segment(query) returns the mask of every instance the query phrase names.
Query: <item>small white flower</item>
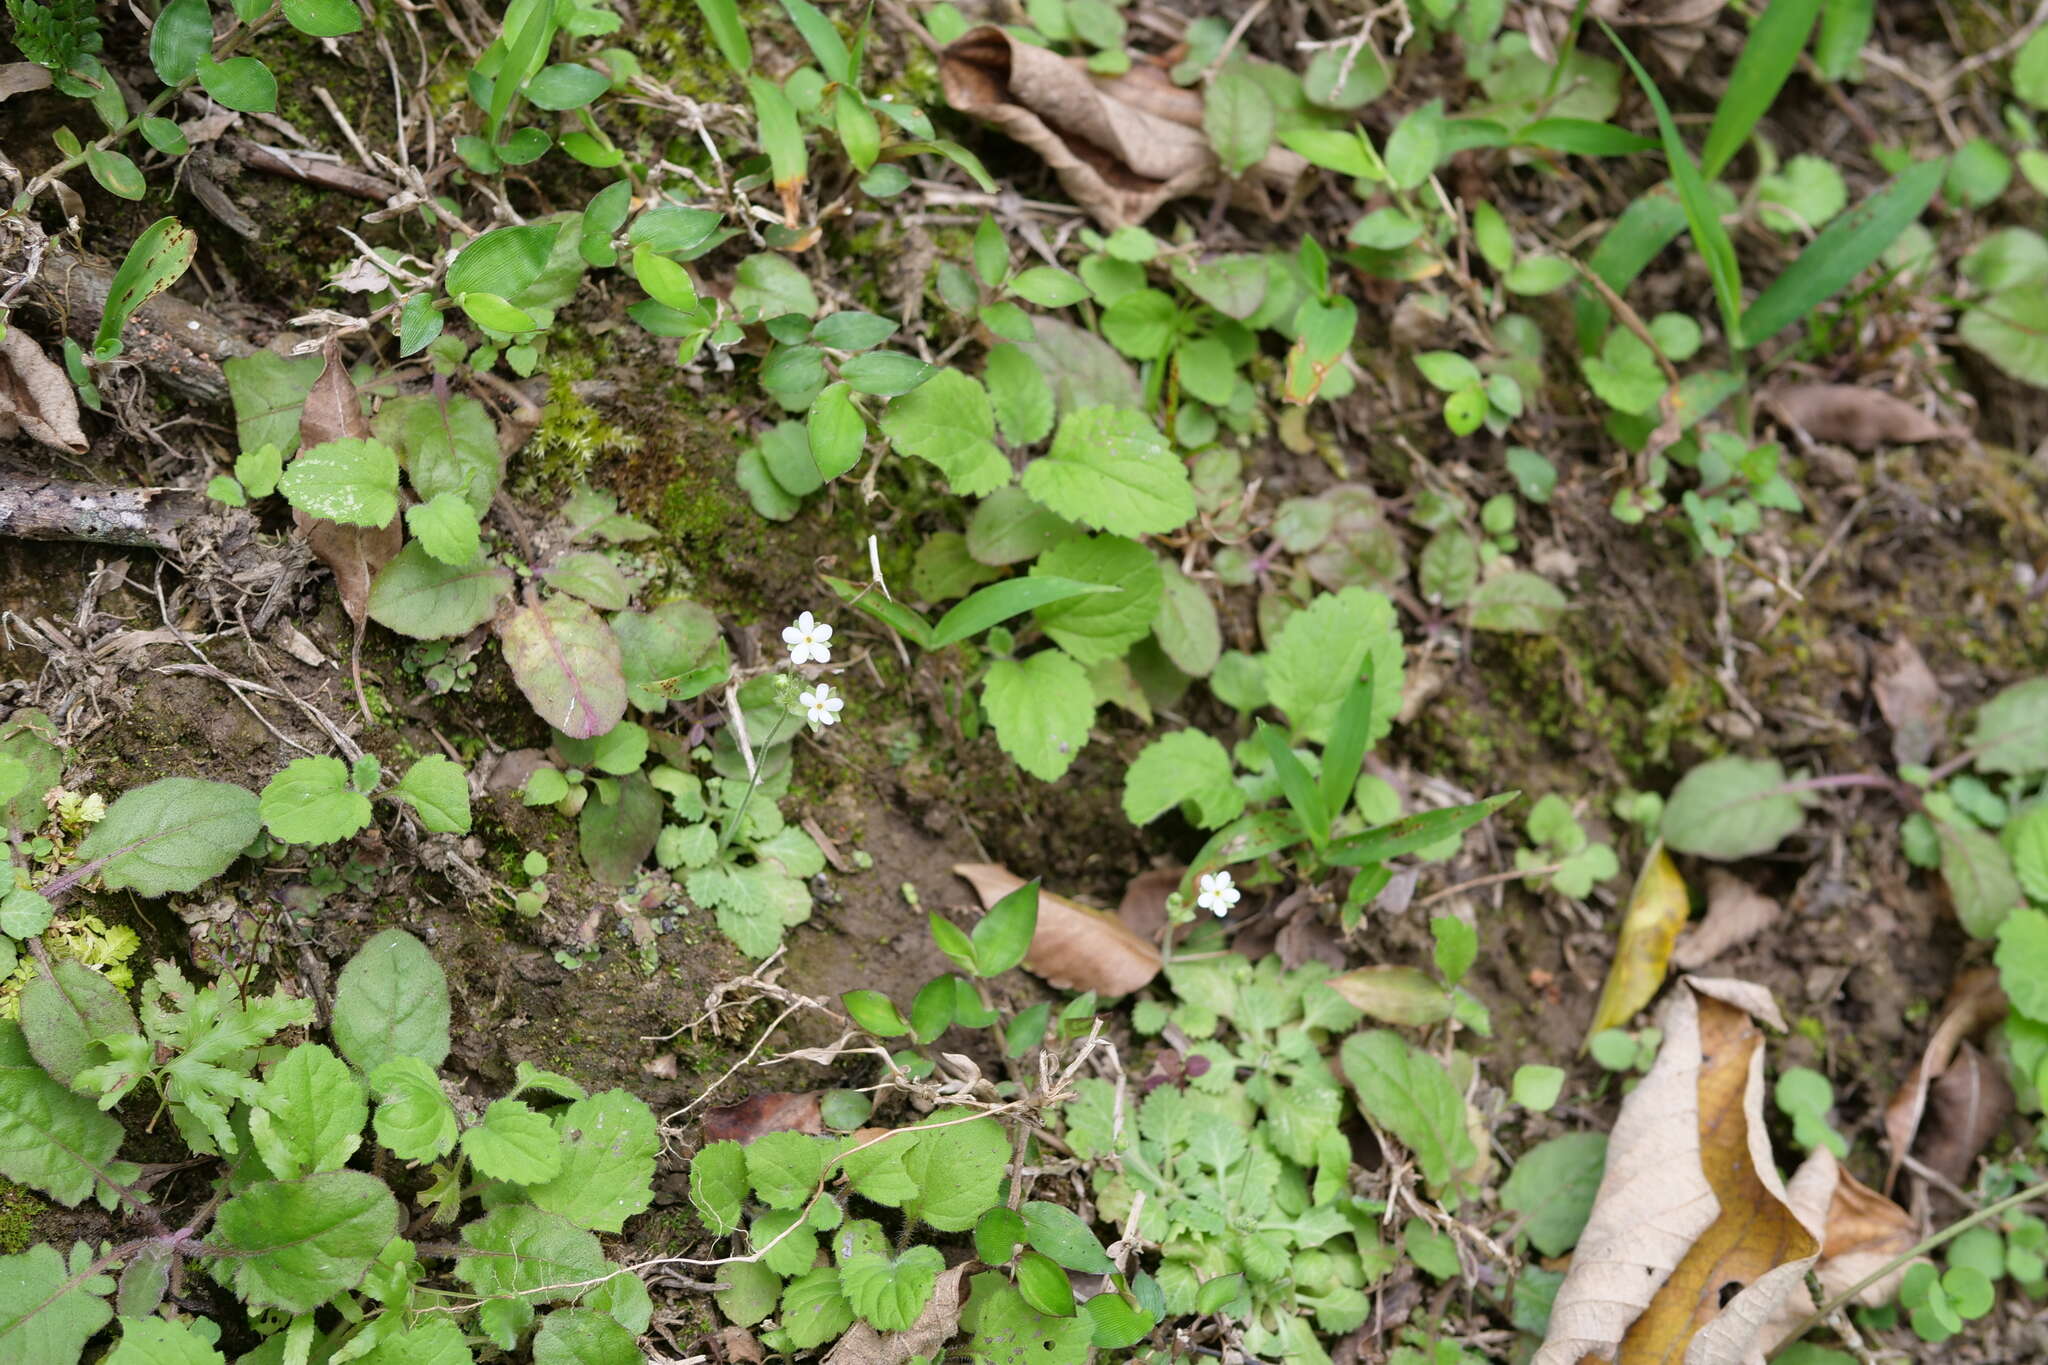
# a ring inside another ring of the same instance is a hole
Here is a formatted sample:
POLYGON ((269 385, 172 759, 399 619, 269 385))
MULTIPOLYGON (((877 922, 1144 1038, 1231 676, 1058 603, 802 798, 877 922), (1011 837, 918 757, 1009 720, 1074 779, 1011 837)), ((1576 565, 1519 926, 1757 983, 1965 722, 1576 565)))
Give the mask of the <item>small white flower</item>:
POLYGON ((1234 885, 1231 875, 1226 870, 1211 874, 1204 874, 1198 879, 1199 893, 1196 901, 1200 907, 1211 911, 1221 919, 1241 900, 1241 893, 1234 885))
POLYGON ((792 665, 801 665, 807 662, 826 663, 830 658, 829 642, 833 633, 832 625, 816 621, 812 613, 806 610, 797 619, 795 623, 783 630, 782 637, 789 648, 792 665))
POLYGON ((820 726, 827 726, 837 723, 844 703, 842 698, 833 694, 832 688, 828 684, 820 683, 814 689, 801 693, 799 699, 805 710, 810 723, 820 726))

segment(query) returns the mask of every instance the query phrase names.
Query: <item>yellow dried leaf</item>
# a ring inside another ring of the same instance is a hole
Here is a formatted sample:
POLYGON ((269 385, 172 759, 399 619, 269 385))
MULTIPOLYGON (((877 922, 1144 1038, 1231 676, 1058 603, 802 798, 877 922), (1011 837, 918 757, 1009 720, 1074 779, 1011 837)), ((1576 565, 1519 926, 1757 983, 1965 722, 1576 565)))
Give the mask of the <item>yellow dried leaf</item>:
POLYGON ((1690 905, 1686 885, 1660 840, 1651 846, 1629 898, 1614 957, 1587 1037, 1626 1024, 1655 994, 1664 981, 1676 937, 1690 915, 1690 905))

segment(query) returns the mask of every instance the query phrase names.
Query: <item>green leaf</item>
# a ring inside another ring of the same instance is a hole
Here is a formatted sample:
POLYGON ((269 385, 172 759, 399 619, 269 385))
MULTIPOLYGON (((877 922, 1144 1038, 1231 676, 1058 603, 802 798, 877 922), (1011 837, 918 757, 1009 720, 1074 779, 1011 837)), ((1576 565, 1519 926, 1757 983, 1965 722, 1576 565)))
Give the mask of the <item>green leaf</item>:
POLYGON ((589 738, 605 733, 624 716, 627 697, 618 642, 602 619, 585 604, 559 595, 518 607, 497 623, 505 660, 521 690, 539 717, 573 738, 589 738))
POLYGON ((1062 651, 1048 649, 1021 660, 1001 659, 992 662, 983 683, 982 705, 996 731, 998 743, 1027 772, 1044 781, 1054 781, 1063 775, 1087 740, 1096 707, 1086 670, 1062 651))
POLYGON ((406 523, 413 536, 427 553, 444 564, 459 567, 470 563, 477 558, 481 547, 480 529, 475 512, 458 493, 444 492, 431 499, 406 509, 406 523))
POLYGON ((467 777, 461 765, 442 755, 430 754, 414 762, 390 794, 414 809, 425 829, 435 833, 468 834, 472 824, 467 777))
MULTIPOLYGON (((32 1055, 20 1026, 11 1020, 0 1020, 0 1176, 34 1189, 71 1208, 98 1191, 111 1198, 111 1188, 105 1185, 123 1136, 120 1124, 97 1108, 93 1101, 66 1088, 44 1070, 32 1055)), ((0 1295, 4 1295, 9 1281, 0 1276, 0 1295)), ((7 1332, 0 1326, 0 1342, 7 1332)))
POLYGON ((1087 1273, 1112 1274, 1117 1269, 1088 1223, 1066 1207, 1045 1201, 1033 1200, 1024 1202, 1020 1210, 1030 1245, 1065 1269, 1087 1273))
POLYGON ((414 1056, 430 1069, 438 1069, 449 1052, 450 1000, 445 976, 424 944, 403 930, 390 929, 371 938, 344 967, 336 983, 331 1032, 342 1055, 363 1072, 374 1073, 385 1062, 399 1056, 414 1056))
POLYGON ((497 228, 477 236, 461 248, 449 265, 443 288, 458 299, 465 294, 485 294, 504 300, 513 299, 534 285, 547 266, 563 224, 559 222, 542 222, 497 228))
POLYGON ((1150 1310, 1134 1307, 1115 1291, 1096 1294, 1083 1304, 1084 1313, 1091 1326, 1091 1342, 1099 1349, 1120 1350, 1134 1346, 1151 1333, 1159 1320, 1150 1310))
POLYGON ((210 1338, 199 1335, 189 1323, 148 1316, 138 1318, 124 1315, 121 1321, 122 1335, 114 1349, 105 1359, 103 1365, 225 1365, 225 1358, 212 1344, 210 1338))
POLYGON ((608 90, 610 83, 609 78, 592 68, 575 63, 553 63, 536 72, 523 91, 526 98, 538 108, 553 111, 564 111, 584 108, 608 90))
POLYGON ((974 958, 974 974, 983 978, 993 978, 1020 965, 1031 948, 1037 922, 1040 888, 1035 878, 999 899, 977 923, 971 933, 974 958))
POLYGON ((1160 604, 1150 628, 1161 649, 1174 666, 1192 677, 1207 677, 1214 670, 1222 652, 1222 633, 1216 608, 1207 590, 1169 561, 1161 561, 1162 593, 1160 604))
POLYGON ((1521 795, 1513 791, 1494 795, 1474 803, 1425 811, 1383 824, 1332 843, 1325 852, 1325 860, 1337 866, 1367 866, 1433 846, 1462 833, 1521 795))
POLYGON ((323 359, 317 355, 288 358, 260 349, 249 356, 224 360, 222 367, 229 384, 241 451, 252 451, 271 444, 287 454, 299 445, 299 416, 307 396, 323 368, 323 359))
POLYGON ((1476 930, 1470 925, 1452 916, 1439 916, 1431 920, 1431 930, 1435 942, 1433 958, 1438 971, 1448 985, 1457 986, 1477 958, 1478 946, 1476 930))
POLYGON ((343 1167, 360 1144, 362 1130, 369 1117, 362 1085, 340 1058, 318 1043, 305 1043, 291 1049, 272 1069, 249 1113, 250 1132, 257 1151, 273 1176, 286 1180, 343 1167))
POLYGON ((1217 740, 1201 730, 1185 729, 1162 736, 1142 750, 1126 771, 1122 808, 1133 824, 1143 825, 1184 804, 1191 805, 1193 822, 1203 829, 1215 829, 1235 819, 1245 805, 1244 793, 1236 784, 1230 756, 1217 740))
POLYGON ((1743 313, 1741 335, 1744 346, 1759 345, 1836 294, 1872 263, 1918 218, 1940 184, 1947 165, 1943 159, 1918 163, 1825 227, 1743 313))
POLYGON ((377 439, 343 438, 301 451, 279 479, 278 487, 295 508, 312 516, 347 525, 376 528, 388 525, 398 513, 398 466, 395 453, 377 439))
POLYGON ((1344 698, 1325 749, 1318 781, 1325 808, 1333 818, 1341 814, 1352 796, 1365 755, 1370 751, 1378 704, 1371 666, 1369 660, 1365 671, 1344 698))
POLYGON ((1774 759, 1751 760, 1733 756, 1702 763, 1688 772, 1666 800, 1660 835, 1671 850, 1721 860, 1732 860, 1767 853, 1802 826, 1805 812, 1797 796, 1785 790, 1786 778, 1782 765, 1774 759))
POLYGON ((1032 1308, 1051 1317, 1072 1317, 1076 1310, 1071 1287, 1065 1272, 1050 1258, 1035 1251, 1027 1251, 1019 1258, 1015 1269, 1018 1291, 1032 1308))
POLYGON ((159 12, 150 30, 149 53, 151 64, 159 79, 166 85, 176 85, 195 75, 200 58, 210 53, 213 35, 211 16, 207 0, 171 0, 159 12))
POLYGON ((1010 482, 1012 468, 994 444, 994 418, 987 394, 978 381, 950 367, 936 373, 918 387, 891 400, 882 417, 880 427, 898 453, 925 459, 943 473, 952 492, 963 497, 981 497, 1010 482))
POLYGON ((81 863, 103 862, 101 881, 110 890, 129 888, 146 897, 189 892, 222 873, 262 829, 257 796, 234 784, 173 776, 130 790, 117 799, 77 850, 81 863))
POLYGON ((18 888, 0 897, 0 934, 20 941, 40 936, 49 925, 53 914, 51 903, 38 892, 25 888, 18 888))
POLYGON ((792 1131, 763 1134, 745 1146, 748 1177, 755 1194, 773 1209, 796 1209, 802 1207, 814 1192, 832 1154, 833 1142, 792 1131))
POLYGON ((1968 742, 1978 772, 2014 775, 2024 775, 2048 770, 2048 676, 2009 685, 1979 709, 1968 742))
POLYGON ((695 0, 717 47, 729 66, 742 77, 751 70, 752 54, 745 21, 739 16, 737 0, 695 0))
POLYGON ((317 38, 330 38, 358 32, 363 26, 361 14, 352 0, 282 0, 282 13, 293 29, 317 38))
POLYGON ((81 1082, 80 1073, 109 1059, 106 1041, 139 1033, 137 1018, 121 988, 77 960, 62 959, 41 970, 22 988, 17 998, 20 1022, 35 1060, 58 1082, 97 1098, 98 1088, 81 1082))
POLYGON ((1410 1149, 1431 1188, 1440 1190, 1459 1172, 1471 1167, 1479 1157, 1465 1124, 1466 1111, 1462 1096, 1441 1063, 1389 1030, 1375 1029, 1352 1035, 1341 1046, 1341 1067, 1358 1095, 1360 1107, 1367 1117, 1410 1149))
POLYGON ((834 1238, 834 1245, 842 1248, 837 1258, 840 1291, 859 1317, 880 1331, 908 1330, 929 1300, 939 1273, 945 1269, 945 1259, 935 1246, 915 1245, 892 1257, 878 1225, 866 1219, 848 1223, 834 1238))
POLYGON ((540 577, 551 587, 574 596, 603 611, 619 611, 625 607, 632 594, 632 586, 616 563, 604 553, 593 551, 579 551, 560 556, 552 565, 540 572, 540 577))
POLYGON ((603 1293, 603 1286, 594 1291, 590 1282, 610 1277, 631 1278, 631 1272, 607 1262, 595 1236, 556 1216, 523 1204, 497 1206, 485 1218, 464 1224, 461 1239, 474 1251, 457 1259, 456 1276, 474 1292, 487 1298, 478 1317, 481 1330, 502 1349, 510 1351, 533 1319, 536 1305, 563 1302, 603 1293))
POLYGON ((646 777, 634 771, 619 781, 614 801, 586 800, 578 819, 578 850, 587 869, 598 882, 613 886, 630 885, 659 840, 663 816, 663 802, 646 777))
POLYGON ((938 649, 965 640, 1028 610, 1043 610, 1054 604, 1082 597, 1109 595, 1109 585, 1080 576, 1035 575, 1030 578, 1004 580, 978 590, 944 614, 931 630, 927 648, 938 649))
POLYGON ((1523 1229, 1533 1246, 1547 1258, 1561 1255, 1573 1248, 1589 1217, 1603 1172, 1607 1146, 1607 1136, 1597 1133, 1575 1133, 1547 1140, 1524 1154, 1500 1189, 1502 1206, 1523 1216, 1523 1229))
POLYGON ((902 1204, 907 1214, 940 1231, 963 1232, 973 1227, 983 1213, 1000 1202, 1002 1181, 1008 1169, 1012 1145, 998 1121, 956 1109, 942 1109, 915 1126, 908 1150, 902 1154, 903 1166, 919 1193, 902 1204))
POLYGON ((83 1275, 91 1262, 91 1252, 81 1243, 75 1245, 69 1266, 53 1245, 41 1242, 21 1254, 0 1256, 0 1354, 24 1365, 69 1365, 82 1359, 86 1343, 114 1317, 105 1300, 114 1287, 108 1275, 83 1275))
POLYGON ((730 1235, 741 1227, 744 1202, 750 1189, 745 1151, 736 1141, 719 1141, 705 1146, 690 1160, 690 1200, 707 1229, 715 1236, 730 1235))
POLYGON ((402 635, 422 639, 458 637, 491 619, 513 584, 510 571, 487 559, 477 558, 462 566, 445 564, 428 554, 423 544, 408 544, 373 579, 367 605, 370 618, 402 635))
POLYGON ((324 845, 353 837, 370 823, 372 811, 367 797, 349 788, 349 769, 340 759, 327 756, 311 756, 292 761, 267 784, 259 800, 263 823, 274 837, 289 844, 324 845))
POLYGON ((1069 538, 1045 553, 1032 568, 1032 576, 1107 587, 1113 591, 1065 596, 1035 608, 1034 617, 1049 637, 1082 664, 1094 664, 1117 658, 1148 634, 1163 592, 1161 571, 1152 554, 1136 542, 1116 535, 1069 538))
POLYGON ((1716 179, 1747 140, 1753 128, 1771 106, 1805 50, 1821 7, 1821 0, 1773 0, 1755 22, 1716 106, 1715 116, 1702 148, 1700 169, 1706 180, 1716 179))
POLYGON ((374 1122, 375 1135, 382 1146, 405 1161, 422 1162, 437 1160, 453 1150, 459 1133, 455 1113, 434 1071, 416 1056, 399 1055, 382 1062, 369 1076, 369 1086, 378 1099, 374 1122))
POLYGON ((695 602, 673 601, 644 612, 630 611, 614 614, 609 621, 619 646, 622 672, 627 682, 629 702, 643 710, 659 713, 666 710, 671 695, 658 684, 725 658, 718 621, 708 610, 695 602))
MULTIPOLYGON (((120 354, 122 335, 131 317, 143 304, 175 283, 187 270, 197 250, 197 235, 169 216, 155 221, 133 240, 111 282, 92 350, 96 358, 107 359, 120 354)), ((318 369, 318 358, 313 358, 315 374, 318 369)), ((134 183, 141 184, 138 172, 134 183)))
POLYGON ((529 1187, 525 1196, 538 1207, 560 1215, 579 1226, 617 1234, 627 1219, 646 1210, 652 1202, 655 1161, 662 1148, 655 1120, 647 1105, 624 1090, 613 1089, 573 1102, 554 1119, 561 1141, 561 1172, 546 1183, 529 1187))
POLYGON ((1473 590, 1469 599, 1472 626, 1477 629, 1503 633, 1548 634, 1556 631, 1569 604, 1561 590, 1544 578, 1524 570, 1510 570, 1487 579, 1473 590))
POLYGON ((1376 743, 1390 731, 1403 686, 1403 648, 1393 604, 1381 594, 1351 585, 1338 592, 1318 595, 1308 608, 1294 613, 1280 629, 1265 660, 1268 690, 1272 703, 1286 714, 1298 739, 1326 741, 1344 701, 1370 661, 1374 682, 1373 723, 1368 731, 1368 743, 1376 743))
POLYGON ((1255 737, 1265 752, 1286 799, 1312 844, 1319 850, 1326 844, 1329 831, 1330 815, 1314 779, 1289 746, 1283 732, 1261 720, 1256 726, 1255 737))
POLYGON ((824 388, 810 406, 806 419, 809 448, 820 479, 829 480, 850 472, 859 462, 864 450, 867 433, 866 420, 851 398, 849 386, 843 382, 835 382, 824 388))
POLYGON ((210 1240, 223 1250, 238 1295, 252 1307, 276 1307, 291 1313, 309 1313, 359 1284, 378 1254, 400 1230, 402 1219, 398 1204, 382 1181, 360 1171, 336 1170, 289 1181, 268 1181, 255 1184, 220 1206, 210 1240))
POLYGON ((900 1036, 909 1032, 909 1026, 893 1002, 878 991, 859 989, 844 993, 841 998, 848 1015, 856 1025, 879 1037, 888 1038, 900 1036))
POLYGON ((593 1308, 569 1308, 552 1311, 542 1322, 532 1344, 534 1365, 641 1365, 645 1358, 635 1342, 635 1336, 603 1313, 593 1308))
POLYGON ((2016 907, 2024 903, 2024 895, 2005 851, 1995 837, 1975 827, 1938 819, 1933 822, 1939 850, 1940 865, 1958 920, 1972 938, 1991 938, 2016 907))
POLYGON ((1017 345, 1005 343, 989 351, 983 377, 1004 437, 1012 445, 1029 445, 1044 439, 1052 430, 1055 413, 1053 391, 1035 360, 1017 345))
POLYGON ((217 63, 209 56, 201 56, 197 62, 196 73, 201 88, 216 101, 228 109, 240 112, 269 113, 276 109, 277 87, 276 78, 264 63, 254 57, 238 56, 217 63))
POLYGON ((374 435, 397 452, 416 495, 429 502, 449 493, 461 496, 478 519, 487 514, 502 477, 502 463, 495 424, 477 399, 461 396, 441 397, 425 395, 393 398, 383 404, 372 423, 374 435))
POLYGON ((1066 307, 1089 297, 1091 292, 1083 282, 1069 271, 1052 266, 1040 266, 1021 271, 1010 283, 1010 289, 1025 300, 1040 307, 1066 307))
POLYGON ((1538 1064, 1525 1064, 1517 1068, 1512 1079, 1511 1092, 1515 1103, 1534 1112, 1546 1112, 1554 1106, 1561 1094, 1566 1075, 1562 1068, 1538 1064))
POLYGON ((481 1122, 461 1134, 461 1150, 481 1175, 522 1185, 534 1185, 551 1180, 562 1170, 563 1158, 555 1129, 548 1119, 520 1100, 498 1099, 489 1105, 481 1122))
MULTIPOLYGON (((1722 225, 1706 179, 1693 160, 1654 81, 1603 19, 1600 24, 1640 84, 1657 118, 1661 139, 1691 237, 1706 262, 1730 347, 1739 350, 1752 344, 1743 331, 1739 266, 1726 228, 1722 225)), ((1804 0, 1778 0, 1779 4, 1808 2, 1804 0)))
POLYGON ((979 563, 998 567, 1030 560, 1076 532, 1069 523, 1040 506, 1020 488, 1000 488, 979 503, 969 519, 966 535, 968 553, 979 563))
POLYGON ((819 1267, 791 1281, 784 1292, 781 1316, 782 1326, 792 1345, 804 1350, 811 1350, 841 1335, 853 1322, 853 1310, 841 1291, 838 1270, 819 1267))
POLYGON ((1164 534, 1178 529, 1196 514, 1187 472, 1148 417, 1127 408, 1093 407, 1063 417, 1049 452, 1026 467, 1021 481, 1025 491, 1041 505, 1066 519, 1119 535, 1164 534))

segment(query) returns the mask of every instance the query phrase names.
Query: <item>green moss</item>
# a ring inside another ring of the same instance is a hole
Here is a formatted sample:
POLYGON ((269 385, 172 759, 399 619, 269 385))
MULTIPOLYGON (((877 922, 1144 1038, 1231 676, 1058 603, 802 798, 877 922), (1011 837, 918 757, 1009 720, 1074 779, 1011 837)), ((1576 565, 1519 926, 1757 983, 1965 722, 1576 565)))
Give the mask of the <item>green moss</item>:
POLYGON ((47 1205, 21 1186, 8 1181, 0 1181, 0 1255, 20 1254, 36 1239, 33 1230, 34 1220, 47 1210, 47 1205))

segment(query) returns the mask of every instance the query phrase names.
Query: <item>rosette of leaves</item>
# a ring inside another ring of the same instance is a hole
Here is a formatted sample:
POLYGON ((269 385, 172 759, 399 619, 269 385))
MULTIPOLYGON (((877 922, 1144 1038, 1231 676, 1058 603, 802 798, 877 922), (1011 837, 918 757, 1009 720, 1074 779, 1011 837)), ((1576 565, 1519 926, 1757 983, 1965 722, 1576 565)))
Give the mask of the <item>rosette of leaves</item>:
POLYGON ((0 1022, 0 1174, 69 1207, 89 1197, 149 1214, 142 1237, 111 1247, 37 1245, 0 1263, 0 1353, 40 1365, 70 1365, 117 1313, 121 1321, 112 1360, 212 1360, 219 1327, 177 1314, 167 1292, 180 1274, 209 1273, 248 1309, 248 1329, 289 1355, 318 1315, 334 1324, 326 1348, 395 1359, 464 1358, 473 1335, 511 1352, 531 1336, 536 1359, 615 1358, 651 1321, 652 1303, 638 1278, 606 1258, 597 1240, 649 1206, 659 1137, 649 1108, 621 1089, 591 1095, 570 1078, 519 1063, 513 1089, 470 1119, 458 1114, 439 1070, 451 1047, 448 983, 425 945, 402 930, 387 930, 368 940, 337 976, 327 1040, 278 1044, 280 1031, 312 1023, 311 1002, 228 978, 195 987, 173 965, 159 962, 136 1014, 114 984, 64 962, 13 1022, 0 1022), (119 1154, 125 1134, 106 1110, 135 1088, 154 1090, 190 1151, 213 1157, 214 1188, 149 1187, 119 1154), (418 1219, 459 1224, 459 1237, 429 1250, 400 1235, 418 1219), (373 1143, 381 1173, 402 1162, 423 1168, 423 1180, 393 1183, 351 1164, 373 1143), (424 1281, 450 1272, 473 1295, 456 1314, 424 1281), (559 1354, 561 1338, 597 1344, 602 1356, 559 1354))

